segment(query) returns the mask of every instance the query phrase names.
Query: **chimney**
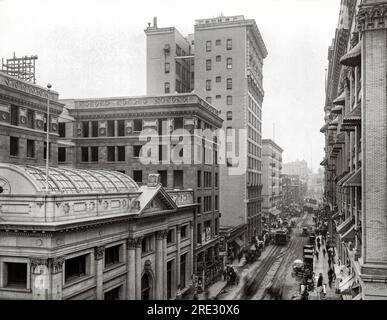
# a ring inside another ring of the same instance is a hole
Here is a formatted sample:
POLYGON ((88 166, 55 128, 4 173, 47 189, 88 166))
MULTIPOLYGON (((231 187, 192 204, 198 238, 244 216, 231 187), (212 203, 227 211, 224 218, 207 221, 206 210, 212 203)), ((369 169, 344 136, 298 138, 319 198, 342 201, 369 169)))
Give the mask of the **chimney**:
POLYGON ((157 17, 154 17, 153 20, 153 27, 157 28, 157 17))

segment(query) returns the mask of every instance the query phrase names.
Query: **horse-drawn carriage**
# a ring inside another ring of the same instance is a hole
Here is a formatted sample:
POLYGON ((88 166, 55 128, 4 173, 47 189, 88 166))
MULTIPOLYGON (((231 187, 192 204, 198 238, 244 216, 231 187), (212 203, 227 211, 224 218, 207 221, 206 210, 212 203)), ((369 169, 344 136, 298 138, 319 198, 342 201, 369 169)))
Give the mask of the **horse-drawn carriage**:
POLYGON ((234 266, 230 265, 228 265, 225 270, 224 273, 225 280, 226 280, 228 285, 234 285, 239 283, 239 276, 234 266))
POLYGON ((258 244, 252 244, 250 248, 245 251, 245 255, 247 263, 251 263, 257 261, 261 254, 261 249, 260 249, 258 244))

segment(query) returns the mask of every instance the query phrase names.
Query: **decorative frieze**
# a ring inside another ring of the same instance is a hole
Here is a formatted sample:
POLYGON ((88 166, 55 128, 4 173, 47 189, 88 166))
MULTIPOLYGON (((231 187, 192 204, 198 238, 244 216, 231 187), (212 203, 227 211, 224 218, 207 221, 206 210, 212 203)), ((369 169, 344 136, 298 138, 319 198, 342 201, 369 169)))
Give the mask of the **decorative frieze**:
POLYGON ((387 26, 387 3, 376 3, 374 4, 365 4, 359 6, 359 10, 357 16, 357 20, 358 28, 359 32, 368 31, 368 30, 385 29, 387 26))
POLYGON ((65 259, 62 257, 51 258, 51 273, 54 274, 62 272, 64 261, 65 263, 65 259))
POLYGON ((167 238, 168 230, 160 230, 162 231, 157 231, 156 235, 156 239, 159 240, 167 238))
POLYGON ((103 246, 98 246, 100 247, 95 247, 95 251, 94 249, 95 255, 95 259, 98 260, 102 259, 104 256, 105 247, 103 246))

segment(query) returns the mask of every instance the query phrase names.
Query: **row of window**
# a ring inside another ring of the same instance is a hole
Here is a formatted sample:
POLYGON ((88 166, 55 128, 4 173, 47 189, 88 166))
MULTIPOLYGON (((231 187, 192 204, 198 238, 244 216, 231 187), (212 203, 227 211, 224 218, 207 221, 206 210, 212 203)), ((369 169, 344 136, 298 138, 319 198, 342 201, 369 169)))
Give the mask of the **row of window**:
MULTIPOLYGON (((226 104, 228 105, 232 105, 233 101, 232 96, 227 96, 226 99, 226 104)), ((212 97, 206 97, 206 101, 211 104, 212 102, 212 97)), ((221 95, 216 95, 216 99, 218 100, 221 99, 221 95)))
POLYGON ((261 161, 257 159, 251 158, 253 157, 248 157, 248 169, 256 170, 261 171, 261 161))
MULTIPOLYGON (((226 81, 226 89, 228 90, 232 90, 232 78, 227 78, 226 81)), ((212 89, 212 80, 206 80, 206 91, 211 91, 212 89)))
POLYGON ((261 109, 255 101, 250 97, 249 98, 249 107, 258 118, 260 120, 262 120, 262 113, 261 109))
POLYGON ((248 137, 259 144, 260 145, 262 144, 261 140, 261 136, 260 133, 250 126, 248 128, 248 137))
MULTIPOLYGON (((202 244, 204 242, 211 240, 213 234, 212 233, 212 229, 214 232, 214 236, 219 235, 219 218, 215 218, 214 223, 214 228, 212 225, 212 221, 210 220, 205 221, 204 224, 200 223, 197 224, 197 230, 196 228, 197 233, 196 235, 198 244, 202 244)), ((202 258, 198 258, 199 262, 202 258)))
MULTIPOLYGON (((204 174, 204 183, 203 187, 206 188, 212 187, 212 173, 210 172, 206 172, 206 170, 203 174, 204 174)), ((200 188, 202 187, 202 175, 202 171, 198 170, 197 173, 197 187, 200 188)), ((217 172, 215 174, 215 187, 217 188, 219 184, 219 176, 217 172)))
POLYGON ((260 159, 262 155, 261 152, 261 148, 257 145, 249 141, 248 142, 248 152, 249 154, 259 157, 260 159))
MULTIPOLYGON (((206 42, 206 52, 211 52, 212 50, 212 42, 213 41, 209 40, 207 41, 206 42)), ((232 50, 232 39, 227 39, 226 42, 226 50, 232 50)), ((217 46, 220 46, 222 41, 221 39, 217 39, 215 42, 216 47, 217 46)))
MULTIPOLYGON (((211 71, 212 69, 212 59, 206 59, 206 71, 211 71)), ((226 69, 232 69, 232 58, 227 58, 226 61, 226 69)), ((221 60, 221 56, 216 56, 216 62, 220 62, 221 60)))
MULTIPOLYGON (((18 126, 20 125, 19 112, 19 107, 15 105, 11 105, 10 110, 10 124, 13 125, 18 126)), ((26 114, 26 121, 25 125, 29 128, 31 129, 35 129, 35 111, 30 109, 27 109, 26 114)), ((43 130, 47 132, 47 114, 43 112, 43 130)))
MULTIPOLYGON (((20 157, 20 151, 19 138, 17 137, 10 136, 10 146, 9 144, 10 156, 20 157)), ((27 139, 26 146, 26 157, 29 158, 35 158, 36 156, 35 140, 33 140, 27 139)), ((44 150, 43 154, 44 160, 46 157, 46 142, 44 142, 44 150)))

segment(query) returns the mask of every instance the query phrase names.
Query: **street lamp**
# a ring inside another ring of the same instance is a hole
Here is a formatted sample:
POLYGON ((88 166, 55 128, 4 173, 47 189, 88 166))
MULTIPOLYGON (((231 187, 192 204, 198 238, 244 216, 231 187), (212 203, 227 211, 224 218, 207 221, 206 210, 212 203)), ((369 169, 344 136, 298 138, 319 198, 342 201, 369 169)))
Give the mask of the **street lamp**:
POLYGON ((48 194, 49 190, 49 145, 49 141, 50 121, 50 90, 52 86, 51 84, 47 84, 47 89, 48 87, 47 94, 47 106, 46 131, 46 191, 48 194))

